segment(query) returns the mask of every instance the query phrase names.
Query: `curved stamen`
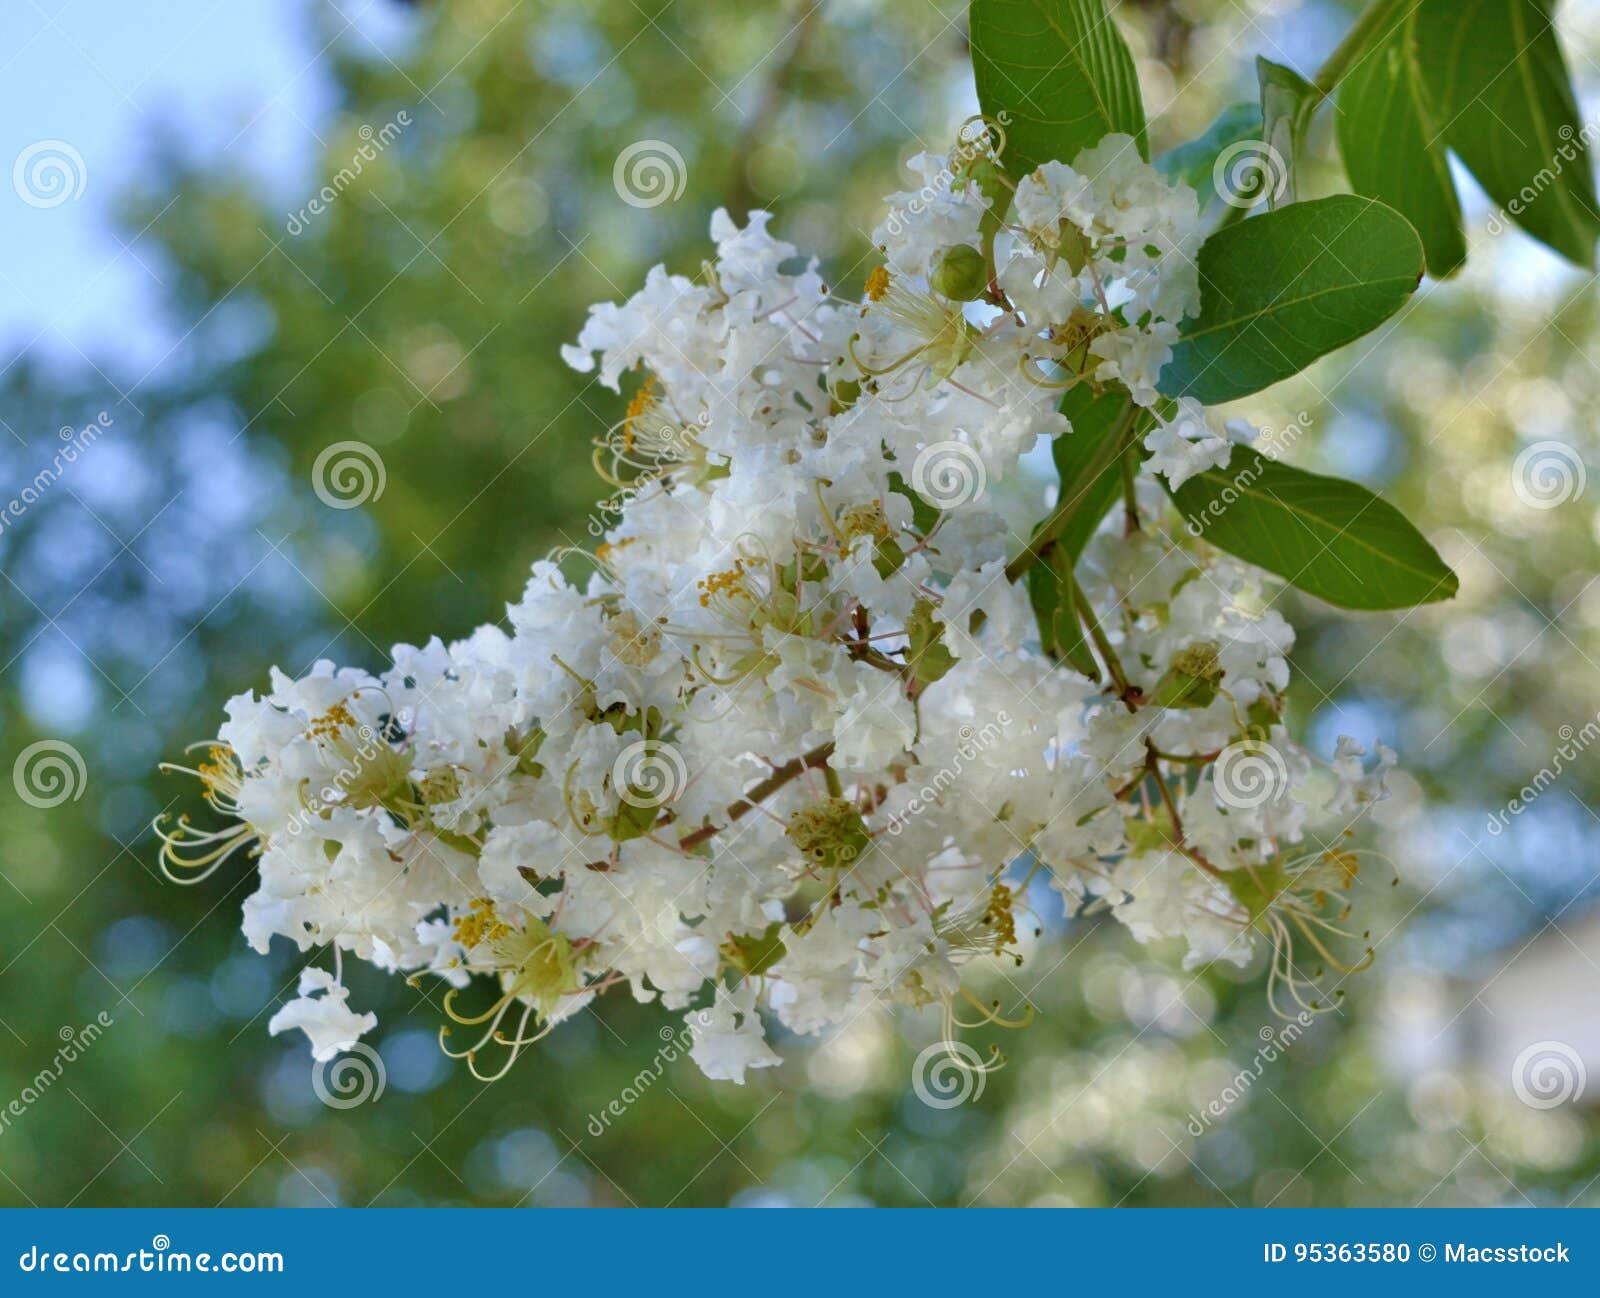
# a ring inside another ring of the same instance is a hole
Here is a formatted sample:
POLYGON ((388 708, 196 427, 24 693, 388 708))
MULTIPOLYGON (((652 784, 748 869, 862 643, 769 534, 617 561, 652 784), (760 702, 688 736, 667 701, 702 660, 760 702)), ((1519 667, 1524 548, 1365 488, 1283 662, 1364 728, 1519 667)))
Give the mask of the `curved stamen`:
POLYGON ((856 350, 856 343, 861 335, 853 334, 847 343, 847 351, 851 360, 863 374, 869 377, 878 377, 889 374, 900 368, 907 362, 926 351, 931 344, 924 342, 882 368, 873 368, 860 358, 856 350))
POLYGON ((1060 391, 1070 388, 1082 381, 1081 376, 1075 374, 1063 379, 1056 379, 1045 376, 1044 371, 1029 367, 1036 367, 1041 359, 1024 352, 1019 364, 1020 371, 1027 382, 1034 386, 1045 390, 1060 391))

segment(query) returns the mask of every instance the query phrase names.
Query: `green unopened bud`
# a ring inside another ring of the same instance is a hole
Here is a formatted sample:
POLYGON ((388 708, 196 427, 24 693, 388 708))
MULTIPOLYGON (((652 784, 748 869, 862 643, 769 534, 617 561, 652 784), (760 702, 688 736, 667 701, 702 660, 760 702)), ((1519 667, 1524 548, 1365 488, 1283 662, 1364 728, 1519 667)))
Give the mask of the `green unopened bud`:
POLYGON ((930 285, 936 292, 953 301, 972 301, 983 295, 988 283, 987 265, 981 251, 967 244, 957 244, 942 250, 934 256, 930 273, 930 285))

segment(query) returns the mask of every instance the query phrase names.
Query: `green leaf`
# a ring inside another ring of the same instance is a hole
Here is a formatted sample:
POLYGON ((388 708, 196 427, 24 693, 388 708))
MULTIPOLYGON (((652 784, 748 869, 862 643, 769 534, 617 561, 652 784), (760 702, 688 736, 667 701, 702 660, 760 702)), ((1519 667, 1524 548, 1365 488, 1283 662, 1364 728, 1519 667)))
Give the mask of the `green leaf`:
POLYGON ((1428 271, 1436 277, 1452 275, 1466 260, 1461 210, 1449 168, 1440 120, 1419 67, 1415 28, 1415 8, 1397 15, 1378 37, 1375 47, 1349 70, 1340 84, 1336 123, 1339 145, 1352 188, 1359 194, 1383 201, 1406 217, 1422 239, 1428 271))
POLYGON ((1093 680, 1100 680, 1099 668, 1086 638, 1072 599, 1072 557, 1058 547, 1052 549, 1028 570, 1027 583, 1029 598, 1039 629, 1042 649, 1051 657, 1064 661, 1093 680))
POLYGON ((1059 501, 1070 504, 1074 512, 1056 539, 1056 546, 1065 551, 1074 564, 1120 492, 1120 469, 1115 460, 1090 480, 1089 472, 1131 407, 1131 397, 1125 390, 1109 388, 1097 396, 1085 382, 1068 389, 1058 407, 1072 424, 1072 432, 1057 435, 1051 447, 1059 479, 1059 501))
POLYGON ((916 601, 906 627, 908 642, 906 661, 915 680, 921 685, 926 686, 942 678, 958 661, 943 641, 943 624, 934 620, 934 604, 926 599, 916 601))
POLYGON ((1056 537, 1041 548, 1038 559, 1027 570, 1028 592, 1045 652, 1065 661, 1098 681, 1098 668, 1071 600, 1071 575, 1086 544, 1120 493, 1121 469, 1116 459, 1096 470, 1096 465, 1109 450, 1108 442, 1120 434, 1132 409, 1132 398, 1125 390, 1110 388, 1097 395, 1087 383, 1068 388, 1058 407, 1072 424, 1072 431, 1057 436, 1051 447, 1060 482, 1058 506, 1065 504, 1072 511, 1056 537))
POLYGON ((913 517, 913 526, 920 535, 926 536, 938 522, 940 515, 939 510, 928 502, 906 482, 903 476, 896 471, 891 471, 888 476, 889 489, 907 498, 911 506, 913 517))
POLYGON ((1189 531, 1248 562, 1280 576, 1301 589, 1339 607, 1368 610, 1402 608, 1449 598, 1457 592, 1458 580, 1426 539, 1394 508, 1359 484, 1298 469, 1237 447, 1227 468, 1206 470, 1171 492, 1189 531))
POLYGON ((1574 262, 1593 268, 1596 239, 1600 237, 1600 214, 1587 155, 1588 142, 1545 0, 1423 0, 1415 15, 1417 57, 1448 142, 1494 202, 1528 232, 1574 262))
POLYGON ((1226 106, 1201 135, 1162 154, 1154 162, 1155 167, 1170 179, 1180 181, 1196 191, 1200 198, 1202 210, 1208 209, 1217 198, 1218 160, 1233 146, 1261 139, 1263 132, 1262 114, 1259 103, 1243 101, 1226 106))
POLYGON ((880 579, 886 580, 905 563, 904 551, 892 535, 885 535, 875 540, 873 564, 874 569, 880 579))
POLYGON ((1172 360, 1163 368, 1159 386, 1169 397, 1190 396, 1211 405, 1247 395, 1303 370, 1311 362, 1367 333, 1394 313, 1413 292, 1423 273, 1423 253, 1418 237, 1402 216, 1377 201, 1352 195, 1337 195, 1295 204, 1236 223, 1211 235, 1199 251, 1201 313, 1184 324, 1172 360))
POLYGON ((1298 160, 1303 156, 1305 135, 1323 95, 1294 69, 1258 56, 1256 63, 1262 110, 1265 176, 1269 207, 1274 208, 1293 203, 1297 196, 1296 179, 1298 160))
POLYGON ((782 937, 785 926, 782 921, 774 921, 758 934, 736 934, 729 937, 719 948, 720 954, 727 963, 747 976, 756 976, 765 972, 784 957, 786 950, 782 937))
POLYGON ((970 39, 979 104, 985 115, 1002 123, 1008 136, 1002 160, 1013 178, 1025 176, 1046 160, 1070 162, 1109 133, 1125 133, 1136 139, 1141 156, 1148 157, 1143 106, 1132 56, 1101 0, 973 0, 970 11, 970 39))

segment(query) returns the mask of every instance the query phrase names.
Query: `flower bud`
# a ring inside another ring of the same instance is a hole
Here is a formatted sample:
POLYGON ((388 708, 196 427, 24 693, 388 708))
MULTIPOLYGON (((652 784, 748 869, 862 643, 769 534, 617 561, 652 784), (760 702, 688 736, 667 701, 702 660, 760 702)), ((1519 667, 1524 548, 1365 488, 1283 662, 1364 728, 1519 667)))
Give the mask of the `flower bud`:
POLYGON ((934 256, 930 273, 930 285, 936 292, 954 301, 970 301, 979 298, 987 288, 988 278, 986 262, 981 252, 969 244, 958 244, 943 249, 934 256))

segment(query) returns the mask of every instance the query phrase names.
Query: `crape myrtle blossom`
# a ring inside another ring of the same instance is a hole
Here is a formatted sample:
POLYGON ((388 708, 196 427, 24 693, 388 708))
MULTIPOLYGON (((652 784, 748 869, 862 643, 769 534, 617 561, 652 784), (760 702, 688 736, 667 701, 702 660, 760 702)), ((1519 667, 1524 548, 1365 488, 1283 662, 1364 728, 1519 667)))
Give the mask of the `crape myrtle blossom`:
MULTIPOLYGON (((539 561, 505 622, 452 644, 401 645, 378 676, 321 661, 299 680, 274 672, 266 694, 237 696, 196 774, 223 828, 165 827, 164 867, 191 883, 243 850, 255 856, 259 884, 244 906, 245 937, 262 953, 276 937, 447 986, 442 1044, 484 1078, 503 1075, 524 1047, 613 988, 697 1019, 693 1057, 709 1077, 733 1080, 778 1062, 766 1025, 817 1034, 881 1002, 944 1006, 947 1027, 1016 1022, 963 989, 968 964, 1017 962, 1026 884, 1043 871, 1074 908, 1106 908, 1139 940, 1186 943, 1189 963, 1246 960, 1259 940, 1272 946, 1274 991, 1319 1003, 1295 952, 1335 965, 1354 854, 1312 845, 1312 823, 1328 812, 1338 830, 1381 793, 1387 749, 1374 765, 1344 740, 1331 766, 1313 762, 1281 725, 1293 631, 1274 609, 1265 577, 1176 527, 1152 474, 1177 483, 1227 452, 1198 405, 1163 401, 1154 386, 1184 317, 1198 310, 1196 197, 1143 163, 1130 139, 1113 135, 1069 164, 1052 161, 1021 181, 993 220, 1004 182, 987 146, 913 161, 918 174, 950 178, 933 196, 896 195, 862 299, 846 301, 755 212, 743 227, 720 211, 710 221, 716 255, 692 278, 655 268, 630 300, 594 307, 565 359, 626 399, 625 413, 597 445, 596 465, 626 503, 596 552, 539 561), (1025 584, 1008 574, 1029 522, 997 516, 989 493, 1042 438, 1074 436, 1059 399, 1074 384, 1131 394, 1149 455, 1077 564, 1095 652, 1078 667, 1044 653, 1025 584), (956 491, 930 485, 929 461, 942 456, 966 472, 956 491), (1241 756, 1270 762, 1267 787, 1236 788, 1241 756), (972 743, 1003 723, 1003 742, 972 743)), ((305 1030, 321 1058, 373 1028, 336 977, 311 967, 269 1028, 305 1030)))

